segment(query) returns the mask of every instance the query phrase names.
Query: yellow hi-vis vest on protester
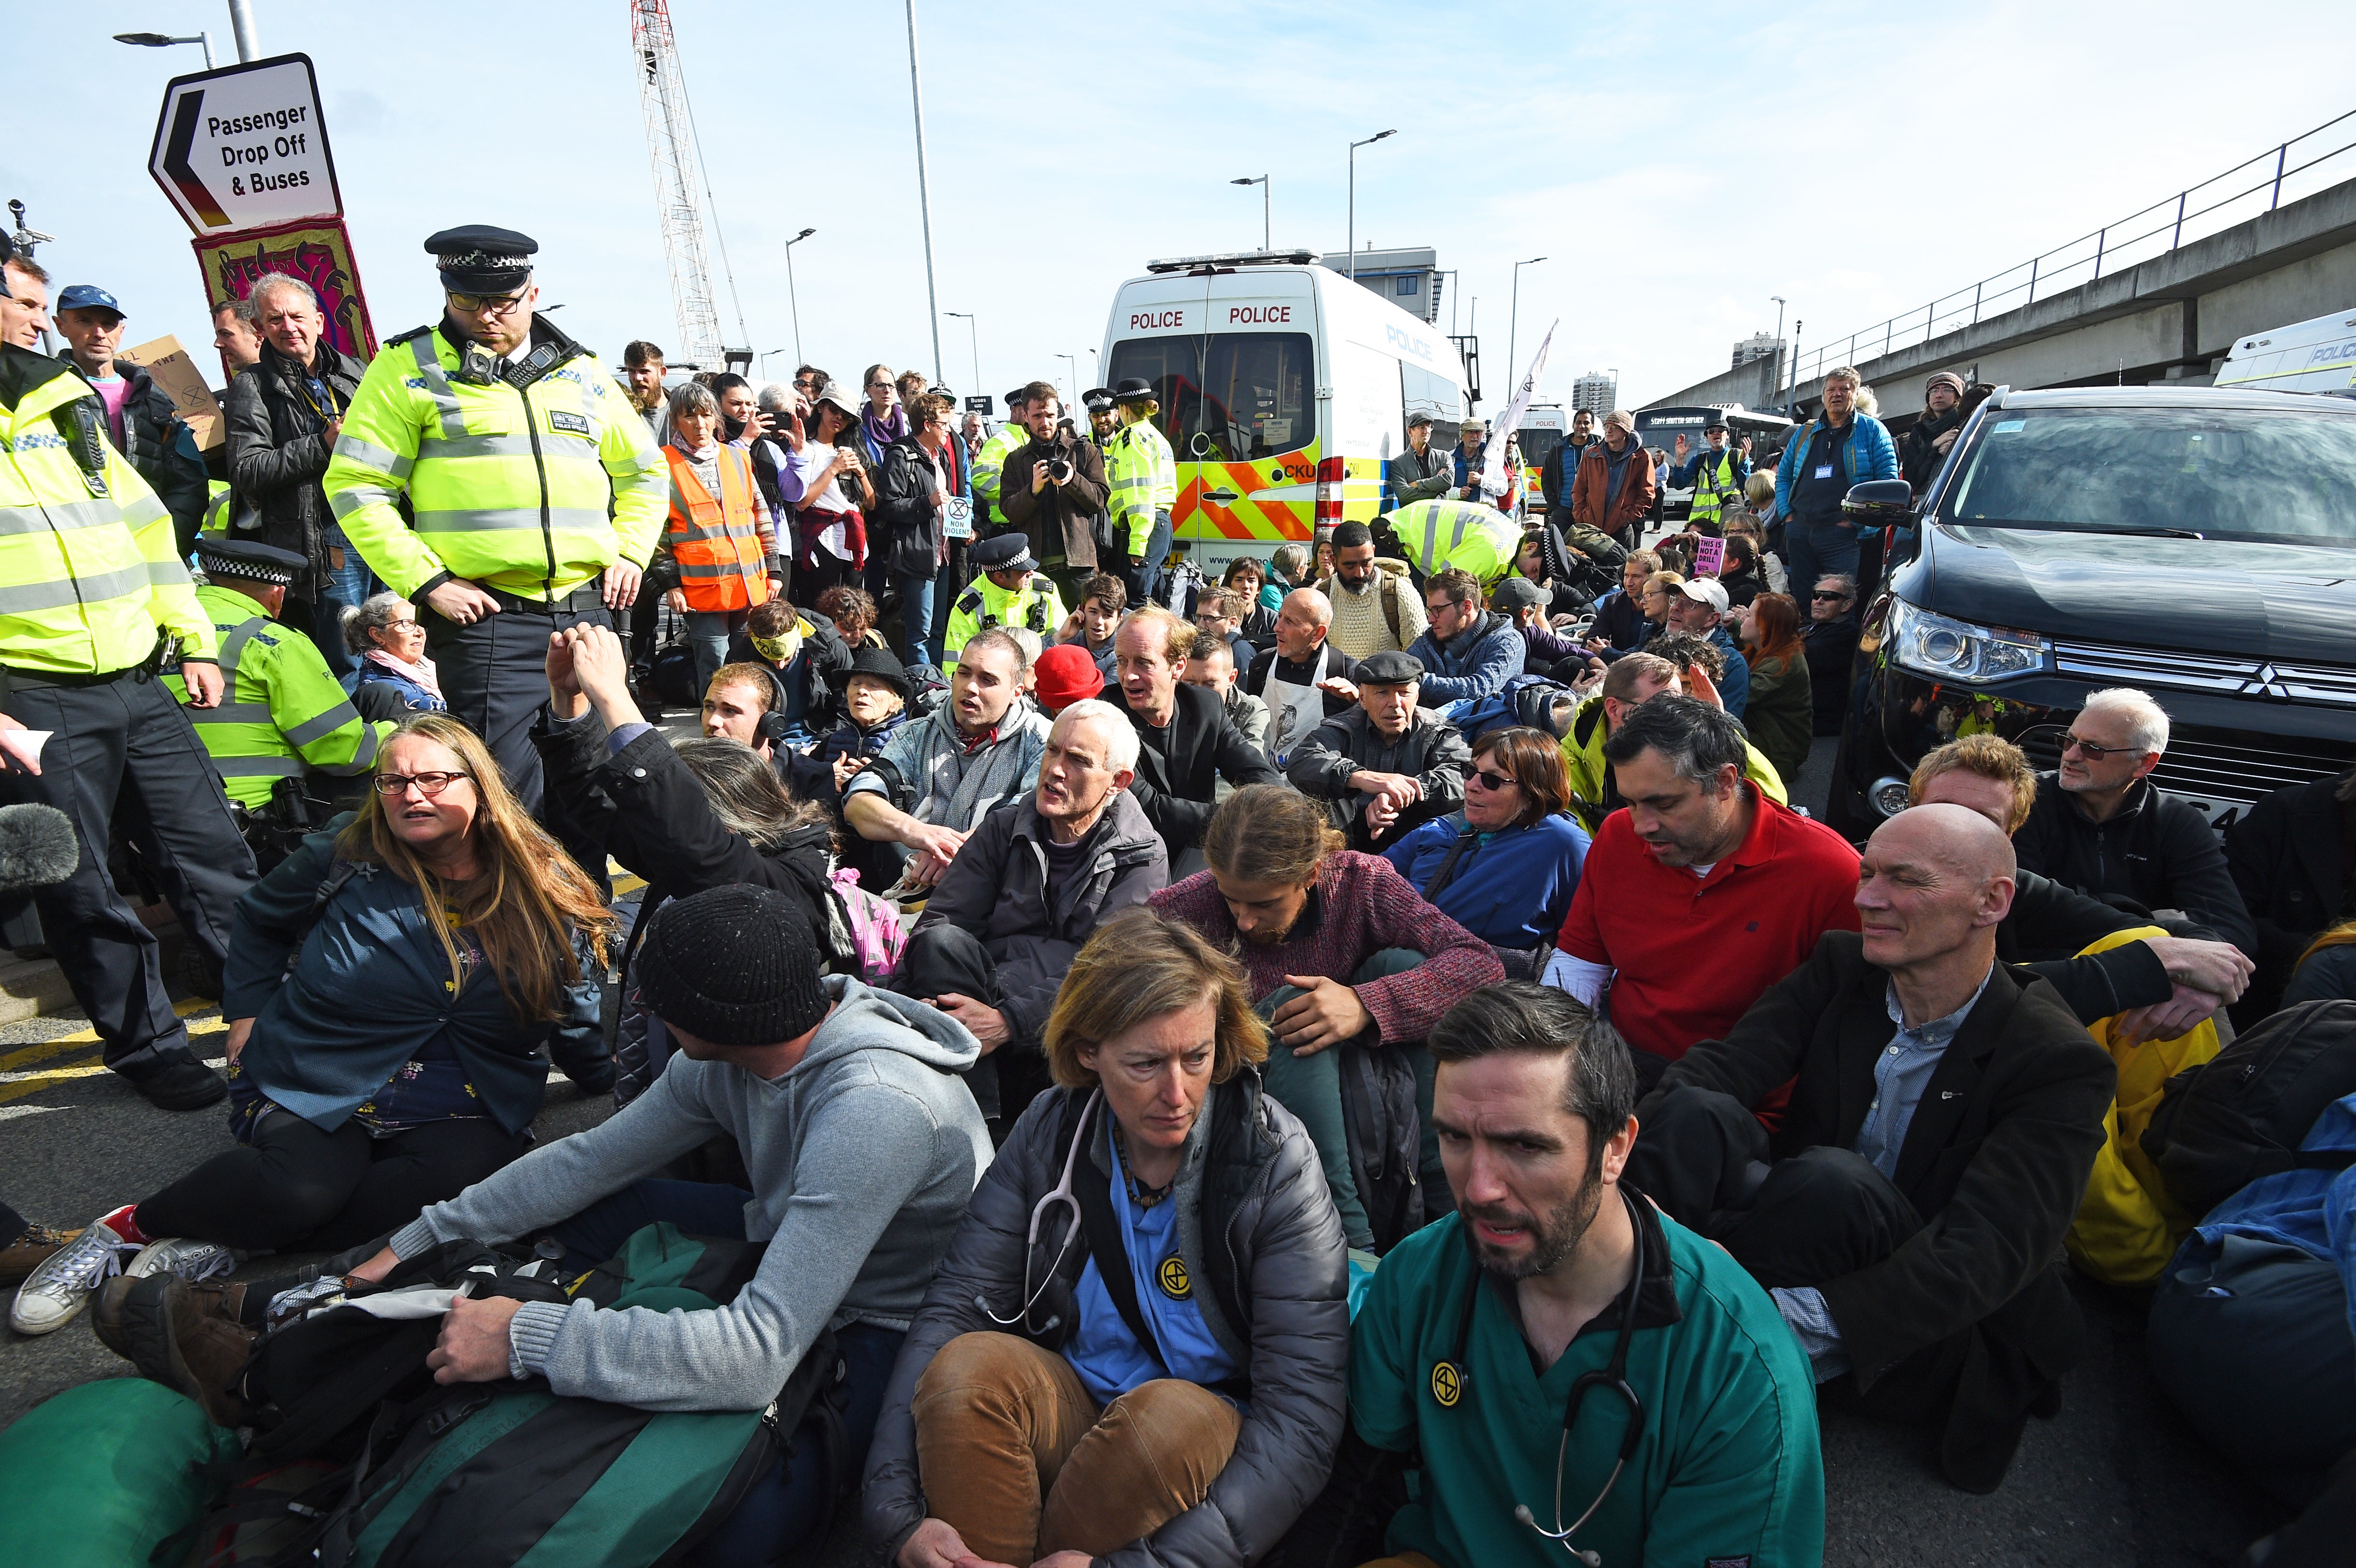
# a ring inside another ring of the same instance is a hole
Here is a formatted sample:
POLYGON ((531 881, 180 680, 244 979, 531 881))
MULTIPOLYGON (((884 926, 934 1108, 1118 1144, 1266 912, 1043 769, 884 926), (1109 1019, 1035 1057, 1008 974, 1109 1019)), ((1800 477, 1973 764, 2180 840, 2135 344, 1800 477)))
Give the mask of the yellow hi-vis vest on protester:
MULTIPOLYGON (((255 601, 230 588, 204 584, 195 591, 218 636, 224 695, 219 707, 187 711, 231 799, 255 810, 266 805, 276 779, 301 776, 310 770, 342 777, 372 772, 380 743, 395 727, 391 720, 369 721, 360 717, 310 638, 271 619, 255 601)), ((175 695, 186 699, 183 685, 177 673, 163 677, 175 695)))
POLYGON ((1689 521, 1713 523, 1718 521, 1729 499, 1740 499, 1742 490, 1734 476, 1737 455, 1730 447, 1724 453, 1705 453, 1696 470, 1689 515, 1689 521))
POLYGON ((1522 539, 1522 530, 1513 518, 1494 508, 1478 503, 1449 499, 1433 499, 1411 503, 1390 514, 1387 519, 1401 552, 1424 579, 1454 567, 1466 571, 1486 586, 1510 571, 1522 539))
POLYGON ((1126 423, 1105 446, 1105 467, 1108 494, 1108 504, 1112 537, 1126 539, 1126 555, 1141 559, 1148 550, 1158 511, 1168 511, 1176 505, 1175 459, 1167 440, 1150 419, 1126 423))
POLYGON ((972 485, 976 496, 987 503, 995 516, 1004 517, 999 507, 1002 471, 1007 459, 1032 439, 1028 425, 1010 419, 983 441, 972 462, 972 485))
POLYGON ((1055 583, 1044 572, 1032 572, 1019 590, 1001 589, 986 574, 977 576, 955 601, 943 635, 943 667, 954 667, 964 645, 982 630, 999 626, 1028 628, 1049 638, 1066 616, 1055 583))
POLYGON ((172 517, 151 488, 107 438, 94 402, 74 408, 91 396, 88 384, 67 367, 12 345, 0 347, 0 664, 37 674, 95 675, 134 668, 155 654, 161 633, 183 659, 212 659, 214 635, 177 549, 172 517))
POLYGON ((542 350, 555 350, 557 362, 520 388, 506 380, 472 381, 462 375, 462 351, 436 326, 392 339, 374 357, 351 402, 322 484, 338 523, 363 557, 392 591, 410 598, 446 573, 530 600, 561 600, 619 560, 643 568, 662 531, 669 511, 667 470, 646 421, 596 357, 536 321, 530 350, 509 374, 518 379, 542 350), (405 522, 396 507, 405 492, 412 517, 405 522))

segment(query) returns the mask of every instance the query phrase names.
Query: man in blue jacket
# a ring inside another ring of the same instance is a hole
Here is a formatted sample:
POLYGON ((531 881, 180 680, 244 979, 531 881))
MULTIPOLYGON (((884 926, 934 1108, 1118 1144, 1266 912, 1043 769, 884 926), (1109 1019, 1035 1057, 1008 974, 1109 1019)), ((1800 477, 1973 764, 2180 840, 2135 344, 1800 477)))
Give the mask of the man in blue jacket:
POLYGON ((1859 372, 1847 366, 1835 368, 1824 379, 1824 416, 1801 426, 1787 444, 1777 475, 1776 507, 1786 526, 1785 561, 1793 582, 1814 583, 1826 574, 1856 574, 1859 545, 1855 526, 1842 515, 1841 505, 1851 486, 1861 482, 1899 477, 1896 448, 1886 428, 1876 418, 1856 411, 1859 372))
POLYGON ((1523 671, 1528 645, 1509 617, 1483 611, 1480 581, 1468 571, 1454 568, 1433 574, 1423 585, 1429 628, 1405 651, 1423 667, 1421 700, 1432 707, 1494 695, 1523 671))

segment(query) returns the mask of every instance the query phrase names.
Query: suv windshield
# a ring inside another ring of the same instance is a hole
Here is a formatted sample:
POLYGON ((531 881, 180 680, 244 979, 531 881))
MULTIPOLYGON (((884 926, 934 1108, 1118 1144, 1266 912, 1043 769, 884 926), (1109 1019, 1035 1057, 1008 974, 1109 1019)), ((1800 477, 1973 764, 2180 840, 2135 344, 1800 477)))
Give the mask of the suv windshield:
POLYGON ((1310 396, 1314 357, 1308 335, 1245 333, 1132 339, 1115 345, 1107 371, 1108 386, 1136 377, 1153 385, 1161 409, 1155 419, 1179 462, 1258 460, 1300 450, 1316 439, 1315 406, 1310 396))
POLYGON ((2356 547, 2356 417, 2252 409, 2181 408, 2031 409, 1996 411, 1943 502, 1942 520, 1951 523, 2144 534, 2190 533, 2206 537, 2356 547))

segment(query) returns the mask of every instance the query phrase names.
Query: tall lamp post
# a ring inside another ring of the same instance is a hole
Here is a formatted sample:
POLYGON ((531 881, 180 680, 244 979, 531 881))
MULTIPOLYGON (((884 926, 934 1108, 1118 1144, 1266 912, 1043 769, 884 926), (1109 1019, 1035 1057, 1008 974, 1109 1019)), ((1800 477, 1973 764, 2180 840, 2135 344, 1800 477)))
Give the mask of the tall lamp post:
POLYGON ((798 365, 802 361, 802 347, 798 325, 798 299, 794 280, 791 251, 793 246, 812 236, 816 231, 814 228, 806 228, 785 243, 786 262, 788 274, 789 302, 794 329, 794 348, 798 365))
POLYGON ((915 123, 921 217, 927 284, 928 304, 931 310, 931 332, 935 358, 935 381, 944 380, 938 329, 939 310, 935 282, 933 251, 929 217, 929 200, 926 172, 925 147, 915 0, 905 0, 911 61, 912 98, 915 123))
POLYGON ((1236 178, 1229 181, 1233 186, 1248 187, 1257 184, 1263 187, 1264 206, 1264 228, 1263 251, 1272 250, 1271 229, 1271 216, 1269 175, 1249 178, 1236 178))
POLYGON ((1783 336, 1783 323, 1786 301, 1783 296, 1770 296, 1779 305, 1775 339, 1775 363, 1771 400, 1780 399, 1783 381, 1783 365, 1784 347, 1783 336))
POLYGON ((1063 401, 1067 412, 1076 400, 1076 357, 1073 354, 1058 354, 1053 356, 1066 361, 1070 380, 1065 390, 1068 395, 1063 401))
POLYGON ((260 58, 262 51, 252 16, 251 0, 228 0, 233 34, 241 64, 260 58))
POLYGON ((1514 263, 1512 302, 1509 311, 1509 350, 1506 368, 1510 385, 1517 389, 1518 384, 1513 379, 1517 340, 1518 272, 1521 267, 1537 263, 1547 259, 1544 255, 1514 263))
POLYGON ((207 71, 216 69, 207 32, 187 37, 177 37, 153 32, 130 32, 113 35, 115 41, 136 47, 163 48, 194 43, 202 48, 207 71))
POLYGON ((969 331, 969 342, 972 351, 974 376, 974 389, 978 392, 981 384, 979 373, 978 330, 975 325, 975 317, 972 313, 945 312, 943 314, 952 318, 960 318, 968 320, 969 331))
POLYGON ((1347 275, 1354 283, 1355 275, 1355 264, 1356 251, 1355 240, 1355 153, 1357 147, 1370 144, 1398 134, 1396 128, 1378 133, 1371 137, 1351 143, 1349 152, 1348 202, 1348 252, 1347 275))

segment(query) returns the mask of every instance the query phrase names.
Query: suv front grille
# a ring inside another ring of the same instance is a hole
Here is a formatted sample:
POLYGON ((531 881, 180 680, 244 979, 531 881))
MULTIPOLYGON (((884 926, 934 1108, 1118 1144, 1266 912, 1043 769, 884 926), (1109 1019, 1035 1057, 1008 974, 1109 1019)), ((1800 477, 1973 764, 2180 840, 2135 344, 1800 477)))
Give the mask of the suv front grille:
POLYGON ((2356 709, 2356 668, 2126 646, 2057 640, 2052 645, 2057 671, 2066 675, 2149 688, 2155 687, 2277 701, 2295 701, 2332 708, 2356 709))

